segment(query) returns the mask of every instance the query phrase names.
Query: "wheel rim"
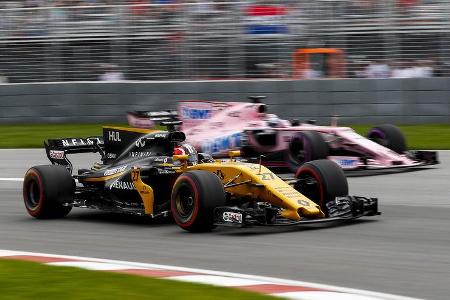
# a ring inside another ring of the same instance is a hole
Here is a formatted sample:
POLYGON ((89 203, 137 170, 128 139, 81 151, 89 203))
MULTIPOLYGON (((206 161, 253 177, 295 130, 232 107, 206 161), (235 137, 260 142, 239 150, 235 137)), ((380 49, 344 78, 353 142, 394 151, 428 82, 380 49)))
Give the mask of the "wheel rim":
POLYGON ((35 179, 30 179, 27 184, 26 194, 25 201, 26 206, 31 210, 36 210, 39 205, 41 201, 41 193, 40 189, 39 184, 35 179))
POLYGON ((300 164, 309 160, 310 154, 308 150, 307 144, 307 140, 305 138, 301 137, 297 137, 295 138, 294 138, 291 144, 290 151, 290 155, 293 161, 296 162, 300 164))
POLYGON ((195 196, 191 188, 187 185, 184 184, 180 186, 180 187, 175 198, 175 204, 177 212, 180 218, 183 222, 185 222, 191 219, 192 215, 194 214, 195 206, 195 202, 194 198, 195 196))
POLYGON ((388 143, 385 133, 378 129, 374 129, 370 132, 369 137, 369 139, 383 146, 387 147, 388 143))

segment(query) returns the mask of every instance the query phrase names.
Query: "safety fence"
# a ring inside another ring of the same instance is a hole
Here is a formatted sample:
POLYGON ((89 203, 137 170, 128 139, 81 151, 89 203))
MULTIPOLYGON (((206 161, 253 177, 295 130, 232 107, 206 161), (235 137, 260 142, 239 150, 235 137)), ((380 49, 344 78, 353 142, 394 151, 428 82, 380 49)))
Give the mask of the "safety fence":
POLYGON ((215 1, 145 0, 95 1, 70 1, 43 0, 39 1, 0 1, 0 82, 106 81, 129 80, 200 80, 270 78, 296 79, 305 78, 338 78, 433 77, 450 75, 450 0, 333 0, 215 1))

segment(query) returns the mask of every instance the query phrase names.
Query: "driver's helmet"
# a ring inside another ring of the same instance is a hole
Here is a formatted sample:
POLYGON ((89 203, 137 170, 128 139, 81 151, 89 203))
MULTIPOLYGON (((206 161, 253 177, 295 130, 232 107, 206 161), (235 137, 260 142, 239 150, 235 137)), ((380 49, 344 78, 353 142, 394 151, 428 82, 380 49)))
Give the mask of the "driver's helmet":
POLYGON ((194 165, 198 164, 198 154, 196 150, 192 145, 188 144, 179 144, 181 145, 176 145, 174 148, 173 154, 176 155, 188 155, 188 162, 187 160, 188 165, 194 165))
POLYGON ((280 120, 276 115, 272 114, 267 114, 266 122, 269 127, 278 127, 280 120))
POLYGON ((274 128, 278 128, 287 127, 286 120, 280 119, 277 115, 273 114, 266 114, 267 118, 264 120, 266 121, 268 126, 274 128))

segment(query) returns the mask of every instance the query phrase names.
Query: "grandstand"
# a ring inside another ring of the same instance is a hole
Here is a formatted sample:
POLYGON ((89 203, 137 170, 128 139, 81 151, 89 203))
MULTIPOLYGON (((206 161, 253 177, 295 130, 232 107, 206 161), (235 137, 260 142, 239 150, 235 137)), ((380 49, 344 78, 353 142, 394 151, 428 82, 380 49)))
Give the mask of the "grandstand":
POLYGON ((450 45, 450 0, 330 0, 224 1, 134 0, 125 1, 91 0, 78 1, 50 0, 0 1, 0 78, 13 83, 75 81, 97 81, 104 72, 120 72, 126 80, 200 80, 262 78, 292 78, 292 54, 298 48, 340 48, 345 54, 345 72, 342 77, 370 77, 366 71, 370 66, 383 64, 396 71, 425 68, 429 71, 418 74, 403 72, 399 77, 450 76, 448 53, 450 45))

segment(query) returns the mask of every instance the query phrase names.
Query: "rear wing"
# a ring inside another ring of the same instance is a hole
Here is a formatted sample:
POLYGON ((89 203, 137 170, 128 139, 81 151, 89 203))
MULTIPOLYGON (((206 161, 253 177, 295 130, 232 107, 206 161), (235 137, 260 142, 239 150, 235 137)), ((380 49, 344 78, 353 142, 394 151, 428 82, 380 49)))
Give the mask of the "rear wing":
POLYGON ((50 139, 43 144, 45 148, 47 156, 52 164, 61 165, 67 168, 71 173, 73 168, 71 163, 68 159, 66 155, 68 154, 85 153, 100 153, 103 161, 105 159, 104 146, 104 142, 102 136, 92 136, 94 137, 82 138, 74 138, 54 139, 50 139))
POLYGON ((224 118, 232 117, 234 123, 244 111, 253 110, 253 107, 258 107, 258 113, 264 113, 266 110, 266 106, 261 102, 266 96, 248 96, 252 103, 242 102, 228 102, 214 101, 190 100, 180 101, 178 104, 178 117, 183 123, 183 131, 195 127, 200 126, 210 120, 215 119, 219 122, 225 122, 224 118))
POLYGON ((149 111, 135 111, 127 113, 127 119, 130 126, 138 128, 150 128, 148 129, 154 128, 162 122, 171 122, 179 120, 177 111, 166 110, 168 111, 151 112, 149 111))
MULTIPOLYGON (((244 103, 240 102, 225 102, 201 100, 186 100, 178 102, 177 110, 170 110, 153 112, 149 111, 135 111, 126 113, 129 125, 136 128, 142 128, 153 129, 162 122, 171 121, 181 121, 183 124, 182 131, 199 125, 208 120, 212 119, 218 114, 225 110, 241 107, 244 103)), ((260 104, 261 109, 260 113, 267 111, 262 101, 266 96, 257 96, 253 95, 248 97, 251 101, 252 104, 260 104)))

